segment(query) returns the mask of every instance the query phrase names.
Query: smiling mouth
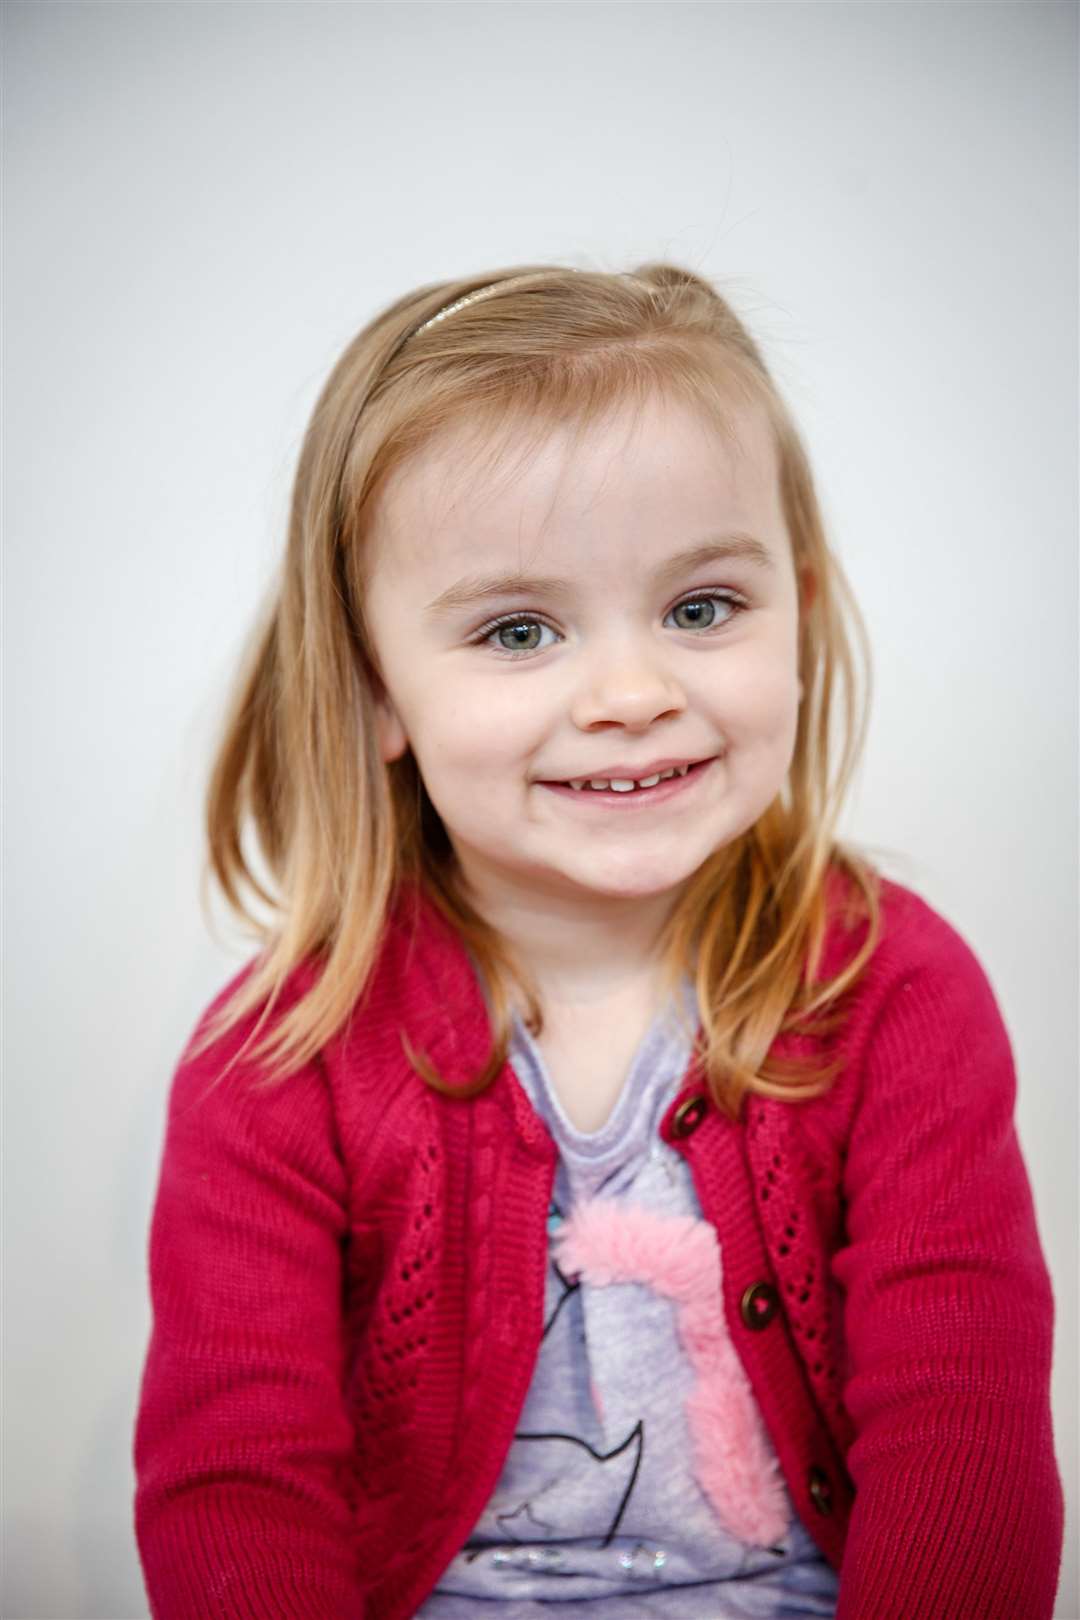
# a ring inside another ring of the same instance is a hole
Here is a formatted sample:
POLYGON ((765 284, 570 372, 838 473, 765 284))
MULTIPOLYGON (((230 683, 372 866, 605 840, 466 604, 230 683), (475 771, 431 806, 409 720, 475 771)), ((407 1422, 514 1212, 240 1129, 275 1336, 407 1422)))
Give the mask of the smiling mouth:
POLYGON ((639 779, 573 779, 562 784, 576 791, 597 791, 632 792, 651 789, 663 781, 668 780, 676 776, 685 777, 693 766, 689 764, 676 767, 639 779))
POLYGON ((580 779, 540 782, 538 786, 577 803, 616 804, 630 805, 645 800, 660 802, 687 791, 723 754, 675 767, 637 779, 580 779))

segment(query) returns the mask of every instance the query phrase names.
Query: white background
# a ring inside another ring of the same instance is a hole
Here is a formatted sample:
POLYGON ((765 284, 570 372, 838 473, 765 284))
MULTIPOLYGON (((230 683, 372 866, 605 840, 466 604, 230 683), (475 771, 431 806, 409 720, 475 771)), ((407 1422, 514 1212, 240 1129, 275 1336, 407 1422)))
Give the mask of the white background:
POLYGON ((1018 1060, 1020 1129, 1058 1304, 1054 1407, 1070 1515, 1057 1615, 1077 1617, 1077 285, 1077 8, 1065 4, 7 4, 4 9, 5 1064, 5 1616, 126 1619, 147 1614, 132 1534, 132 1425, 149 1328, 145 1249, 171 1070, 200 1010, 253 948, 235 932, 215 943, 198 907, 202 797, 212 736, 242 638, 280 550, 295 454, 318 388, 343 346, 380 306, 417 283, 530 260, 619 269, 664 257, 712 276, 752 326, 807 435, 833 542, 858 592, 875 643, 876 685, 871 740, 844 830, 947 915, 975 948, 998 995, 1018 1060))

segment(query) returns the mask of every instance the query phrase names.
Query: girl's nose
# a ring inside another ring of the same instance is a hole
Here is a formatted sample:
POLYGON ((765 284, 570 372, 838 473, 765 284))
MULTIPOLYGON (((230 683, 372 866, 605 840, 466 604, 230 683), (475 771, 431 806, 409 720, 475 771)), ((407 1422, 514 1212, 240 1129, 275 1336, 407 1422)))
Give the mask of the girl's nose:
POLYGON ((608 724, 643 730, 664 715, 681 713, 686 707, 686 696, 680 684, 664 665, 661 657, 639 646, 632 648, 624 646, 618 652, 596 653, 574 697, 571 718, 580 729, 587 730, 608 724))

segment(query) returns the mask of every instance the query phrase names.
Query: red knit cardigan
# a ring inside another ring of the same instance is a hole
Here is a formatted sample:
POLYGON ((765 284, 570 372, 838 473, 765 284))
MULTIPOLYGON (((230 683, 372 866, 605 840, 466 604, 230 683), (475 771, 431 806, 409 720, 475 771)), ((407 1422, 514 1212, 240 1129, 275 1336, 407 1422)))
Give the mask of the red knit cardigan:
MULTIPOLYGON (((135 1529, 152 1611, 157 1620, 403 1620, 414 1613, 476 1524, 503 1468, 539 1349, 554 1145, 509 1067, 475 1100, 440 1096, 413 1074, 402 1052, 402 1031, 452 1083, 475 1074, 491 1044, 483 998, 463 947, 429 904, 414 897, 395 911, 370 988, 344 1032, 278 1089, 249 1093, 240 1064, 214 1091, 207 1087, 254 1023, 254 1016, 199 1060, 183 1055, 173 1078, 148 1257, 154 1317, 135 1433, 135 1529)), ((685 1158, 722 1250, 725 1316, 800 1517, 840 1577, 838 1620, 1043 1620, 1052 1615, 1064 1525, 1049 1406, 1053 1300, 1013 1121, 1015 1078, 1008 1036, 984 970, 957 931, 906 887, 883 881, 884 935, 850 999, 842 1032, 780 1046, 843 1058, 844 1068, 827 1096, 800 1104, 749 1097, 737 1125, 713 1109, 694 1061, 661 1123, 661 1135, 685 1158)), ((860 940, 835 914, 822 972, 833 973, 860 940)), ((290 998, 313 982, 307 965, 289 983, 290 998)))

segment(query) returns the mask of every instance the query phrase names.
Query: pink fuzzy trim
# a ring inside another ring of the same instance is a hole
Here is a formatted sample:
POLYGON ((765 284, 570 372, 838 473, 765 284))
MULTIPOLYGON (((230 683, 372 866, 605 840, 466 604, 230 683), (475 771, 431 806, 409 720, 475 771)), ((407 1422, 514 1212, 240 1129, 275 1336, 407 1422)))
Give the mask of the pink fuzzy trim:
POLYGON ((579 1206, 564 1220, 552 1240, 554 1254, 564 1274, 577 1273, 595 1287, 625 1282, 642 1283, 676 1303, 679 1335, 698 1380, 685 1405, 695 1455, 697 1478, 722 1523, 742 1542, 766 1547, 779 1543, 790 1524, 783 1480, 744 1370, 726 1328, 723 1309, 721 1256, 714 1228, 692 1216, 666 1216, 608 1199, 595 1199, 579 1206))

